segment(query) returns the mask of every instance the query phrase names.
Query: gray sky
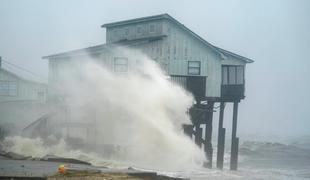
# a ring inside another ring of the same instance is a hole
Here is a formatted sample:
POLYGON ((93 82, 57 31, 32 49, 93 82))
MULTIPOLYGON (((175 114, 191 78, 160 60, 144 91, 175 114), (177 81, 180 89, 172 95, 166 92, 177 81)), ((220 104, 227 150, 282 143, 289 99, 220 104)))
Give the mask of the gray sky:
MULTIPOLYGON (((47 61, 41 59, 42 56, 74 49, 105 43, 105 29, 99 28, 102 24, 110 22, 164 13, 169 14, 198 34, 215 45, 253 59, 255 63, 248 65, 246 75, 246 99, 240 104, 238 129, 240 133, 277 134, 286 135, 297 135, 310 134, 310 79, 310 61, 309 57, 310 49, 310 0, 259 0, 255 1, 241 0, 231 0, 227 1, 221 0, 183 0, 111 0, 107 1, 103 0, 45 0, 0 0, 0 55, 6 60, 30 70, 43 77, 47 77, 47 61)), ((230 126, 231 118, 224 121, 230 126)))

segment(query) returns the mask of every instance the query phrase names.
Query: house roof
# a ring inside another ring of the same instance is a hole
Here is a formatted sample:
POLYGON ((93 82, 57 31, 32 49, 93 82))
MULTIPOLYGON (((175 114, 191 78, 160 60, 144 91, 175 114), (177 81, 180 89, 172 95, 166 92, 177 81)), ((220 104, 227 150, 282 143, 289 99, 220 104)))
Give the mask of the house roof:
POLYGON ((9 75, 21 80, 27 82, 36 84, 45 85, 46 85, 46 84, 38 82, 32 80, 26 79, 10 71, 5 69, 2 67, 0 67, 0 71, 5 72, 3 73, 9 74, 9 75))
POLYGON ((80 49, 64 52, 51 55, 42 57, 43 59, 60 58, 76 56, 83 55, 87 54, 88 55, 99 53, 102 53, 103 50, 108 50, 111 48, 119 46, 130 46, 139 45, 143 43, 148 43, 149 41, 153 41, 160 40, 166 36, 167 35, 158 35, 160 36, 155 36, 142 38, 138 39, 130 40, 125 39, 121 41, 115 43, 103 44, 98 45, 80 49))
POLYGON ((240 55, 234 53, 223 49, 218 47, 214 46, 216 48, 220 51, 225 55, 227 56, 228 55, 232 56, 238 59, 245 61, 247 63, 252 63, 255 61, 253 60, 240 55))
POLYGON ((161 15, 150 16, 139 18, 128 20, 111 23, 104 24, 100 27, 106 27, 106 28, 131 24, 143 22, 157 20, 166 19, 176 24, 181 28, 189 33, 204 44, 208 46, 222 56, 224 55, 220 52, 220 51, 213 47, 210 43, 206 41, 198 35, 185 26, 181 23, 168 14, 159 14, 161 15))
MULTIPOLYGON (((157 15, 127 20, 104 24, 100 27, 106 27, 106 28, 131 24, 149 21, 157 20, 166 19, 176 24, 181 28, 192 35, 194 37, 205 45, 209 47, 216 52, 224 59, 227 55, 232 56, 243 61, 247 63, 251 63, 254 62, 253 60, 234 53, 215 46, 208 42, 185 26, 175 19, 168 14, 159 14, 161 15, 157 15)), ((44 56, 43 59, 66 57, 84 54, 86 53, 89 54, 93 54, 102 52, 103 49, 108 49, 108 48, 113 46, 114 45, 131 45, 135 43, 140 43, 146 40, 150 40, 153 38, 158 38, 158 37, 148 37, 147 38, 143 38, 134 40, 126 40, 115 43, 96 45, 98 46, 93 46, 86 48, 60 53, 47 56, 44 56)), ((164 36, 159 37, 160 38, 163 38, 164 36)))
POLYGON ((46 56, 42 57, 43 59, 58 58, 68 57, 82 55, 87 53, 88 54, 93 54, 97 52, 99 53, 103 51, 102 50, 107 48, 107 45, 105 44, 101 44, 99 45, 93 46, 85 48, 73 50, 59 53, 46 56))
POLYGON ((116 22, 108 23, 101 25, 101 27, 111 27, 125 25, 130 24, 143 22, 147 21, 156 20, 164 19, 168 19, 172 18, 173 19, 170 15, 166 14, 162 14, 158 15, 150 16, 145 17, 132 19, 128 20, 120 21, 116 22))
POLYGON ((197 34, 192 31, 184 25, 178 21, 168 14, 165 13, 165 14, 156 15, 133 19, 121 21, 110 23, 103 24, 101 27, 106 27, 106 28, 131 24, 149 21, 165 19, 170 21, 176 24, 181 28, 189 33, 198 40, 202 42, 204 44, 209 47, 213 50, 221 55, 221 57, 225 57, 225 55, 229 55, 244 61, 247 63, 251 63, 254 62, 254 61, 250 59, 231 52, 220 48, 213 45, 207 41, 205 40, 197 34))

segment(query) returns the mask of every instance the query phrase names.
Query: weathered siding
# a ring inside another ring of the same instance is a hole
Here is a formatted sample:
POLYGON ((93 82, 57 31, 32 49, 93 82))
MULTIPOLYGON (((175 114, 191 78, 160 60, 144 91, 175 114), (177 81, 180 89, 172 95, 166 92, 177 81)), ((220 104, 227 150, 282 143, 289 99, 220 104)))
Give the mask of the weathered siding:
POLYGON ((184 89, 188 88, 187 87, 187 80, 185 76, 174 76, 170 77, 171 82, 175 83, 180 86, 184 89))
POLYGON ((47 89, 45 84, 36 83, 34 82, 22 79, 10 74, 5 71, 0 70, 0 81, 3 82, 12 82, 16 83, 17 93, 14 95, 0 95, 0 102, 17 101, 45 101, 45 98, 47 93, 47 89))
POLYGON ((169 21, 165 21, 163 25, 163 33, 168 35, 166 39, 163 41, 164 53, 164 58, 168 60, 169 66, 169 74, 174 75, 188 75, 188 61, 198 61, 201 63, 200 76, 207 76, 206 91, 206 97, 220 97, 221 71, 221 59, 219 55, 210 48, 195 38, 190 34, 173 23, 169 21))
POLYGON ((208 74, 207 81, 206 85, 207 97, 220 97, 221 87, 221 81, 222 77, 221 68, 221 60, 219 56, 213 52, 210 52, 209 56, 208 54, 208 71, 207 69, 208 74))

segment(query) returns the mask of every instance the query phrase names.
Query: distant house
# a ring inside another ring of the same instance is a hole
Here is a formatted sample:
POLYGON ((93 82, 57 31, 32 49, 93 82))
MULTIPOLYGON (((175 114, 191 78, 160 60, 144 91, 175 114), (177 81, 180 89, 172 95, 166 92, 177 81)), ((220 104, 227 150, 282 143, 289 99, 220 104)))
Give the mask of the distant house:
MULTIPOLYGON (((225 137, 225 128, 223 128, 223 118, 225 103, 233 103, 233 118, 231 156, 231 169, 236 171, 238 159, 238 147, 239 139, 236 134, 237 128, 237 119, 238 103, 245 98, 245 67, 247 63, 252 63, 253 60, 223 49, 216 46, 210 43, 167 14, 158 15, 104 24, 100 27, 106 28, 106 44, 50 55, 42 58, 49 60, 49 87, 61 87, 61 79, 64 73, 62 69, 72 61, 76 62, 87 59, 91 56, 113 71, 125 73, 135 66, 136 61, 129 61, 127 56, 120 53, 113 53, 113 50, 119 47, 128 47, 131 49, 141 51, 159 64, 162 69, 169 75, 171 80, 177 83, 193 94, 197 102, 190 111, 191 118, 193 125, 184 125, 184 129, 189 136, 195 135, 195 140, 198 146, 204 146, 208 160, 207 167, 212 167, 213 150, 211 141, 212 137, 212 121, 214 109, 214 103, 220 103, 220 114, 218 134, 218 167, 223 169, 223 164, 225 137), (201 128, 202 124, 205 129, 204 138, 201 128)), ((62 96, 52 89, 49 92, 50 99, 55 100, 62 96)))
POLYGON ((23 102, 27 101, 40 102, 42 103, 45 102, 47 94, 47 85, 45 84, 27 80, 5 69, 0 67, 0 103, 7 102, 19 102, 23 101, 23 102))
POLYGON ((45 110, 46 106, 45 104, 47 95, 47 85, 45 84, 27 80, 4 68, 0 66, 0 123, 12 123, 20 128, 24 127, 29 123, 37 119, 47 112, 45 110))

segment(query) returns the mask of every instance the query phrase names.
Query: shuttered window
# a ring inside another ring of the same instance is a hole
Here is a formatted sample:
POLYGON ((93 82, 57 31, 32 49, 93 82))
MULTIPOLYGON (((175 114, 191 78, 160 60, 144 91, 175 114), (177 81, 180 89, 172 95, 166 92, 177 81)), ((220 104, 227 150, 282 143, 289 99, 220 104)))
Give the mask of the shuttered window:
POLYGON ((13 81, 0 81, 0 95, 3 96, 17 96, 17 82, 13 81))
POLYGON ((242 66, 238 66, 236 69, 236 84, 244 84, 244 67, 242 66))
POLYGON ((150 33, 154 33, 155 31, 155 25, 153 24, 152 23, 149 27, 149 31, 150 33))
POLYGON ((191 75, 200 75, 201 64, 200 61, 188 61, 188 74, 191 75))
POLYGON ((236 67, 235 66, 231 66, 228 68, 229 72, 229 76, 228 74, 229 79, 229 83, 227 84, 236 84, 236 67))
POLYGON ((143 27, 139 26, 137 28, 137 34, 141 34, 142 32, 142 28, 143 27))
POLYGON ((228 67, 227 66, 223 66, 222 69, 222 83, 223 85, 227 85, 228 83, 228 67))

